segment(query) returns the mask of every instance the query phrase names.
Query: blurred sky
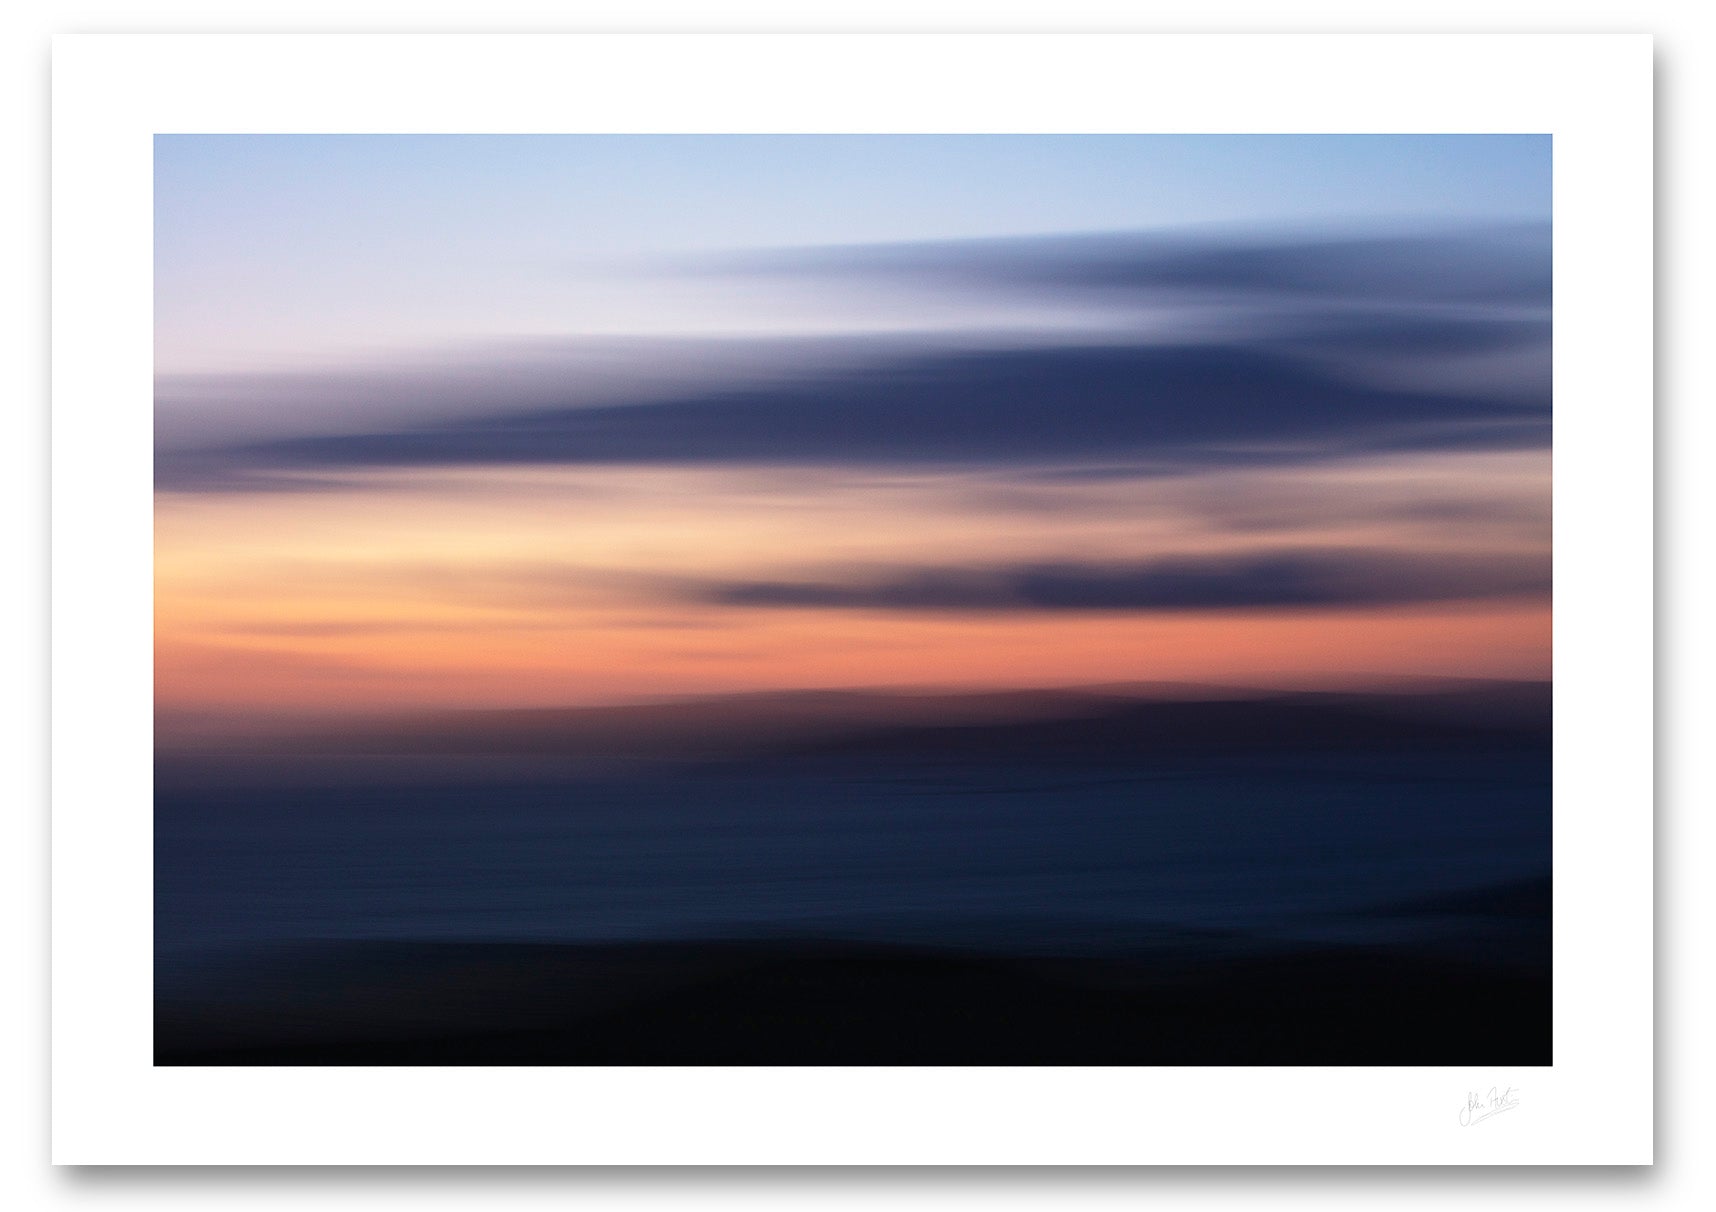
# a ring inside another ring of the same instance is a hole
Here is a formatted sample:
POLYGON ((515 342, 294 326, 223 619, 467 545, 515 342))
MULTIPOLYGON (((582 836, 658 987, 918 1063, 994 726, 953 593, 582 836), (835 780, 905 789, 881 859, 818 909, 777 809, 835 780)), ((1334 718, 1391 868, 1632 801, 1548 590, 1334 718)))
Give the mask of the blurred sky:
POLYGON ((1549 219, 1550 141, 1535 136, 649 136, 335 136, 166 135, 156 137, 158 369, 163 372, 290 366, 485 337, 577 333, 778 331, 781 326, 842 328, 883 322, 852 299, 825 300, 806 317, 801 297, 713 286, 679 270, 678 256, 722 250, 1157 229, 1194 225, 1359 227, 1549 219))
POLYGON ((1532 136, 174 136, 156 140, 157 687, 164 718, 449 706, 550 705, 806 686, 1007 686, 1155 679, 1268 683, 1383 675, 1548 676, 1550 140, 1532 136))

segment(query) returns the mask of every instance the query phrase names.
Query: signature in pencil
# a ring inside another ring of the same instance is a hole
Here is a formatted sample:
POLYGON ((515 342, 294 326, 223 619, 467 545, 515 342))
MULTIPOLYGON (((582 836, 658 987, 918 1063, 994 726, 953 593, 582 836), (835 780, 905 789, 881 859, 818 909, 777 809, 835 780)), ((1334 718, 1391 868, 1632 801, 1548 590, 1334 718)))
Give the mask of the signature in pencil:
POLYGON ((1510 1086, 1505 1088, 1492 1087, 1484 1094, 1469 1090, 1459 1113, 1459 1122, 1462 1127, 1469 1127, 1519 1106, 1519 1089, 1510 1086))

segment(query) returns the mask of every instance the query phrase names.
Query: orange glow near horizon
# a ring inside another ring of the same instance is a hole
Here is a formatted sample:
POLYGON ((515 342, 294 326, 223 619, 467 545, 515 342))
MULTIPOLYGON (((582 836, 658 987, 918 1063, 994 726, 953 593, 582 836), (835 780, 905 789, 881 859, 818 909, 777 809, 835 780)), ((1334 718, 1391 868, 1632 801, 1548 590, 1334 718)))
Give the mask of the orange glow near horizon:
POLYGON ((1546 678, 1550 612, 1541 603, 1495 604, 1436 611, 1114 615, 1023 621, 966 615, 904 621, 789 611, 709 641, 670 629, 484 633, 471 637, 421 632, 278 638, 266 643, 220 644, 164 639, 158 643, 157 696, 164 708, 285 711, 575 705, 700 694, 778 689, 896 686, 999 688, 1064 686, 1131 681, 1201 681, 1259 685, 1380 676, 1546 678))
POLYGON ((156 561, 157 704, 163 712, 250 713, 573 705, 740 691, 858 686, 1036 687, 1147 680, 1258 684, 1385 675, 1540 678, 1549 676, 1549 602, 1535 597, 1359 607, 1121 611, 929 611, 723 604, 684 593, 685 584, 807 579, 896 567, 964 567, 1045 560, 1122 562, 1241 552, 1384 547, 1533 559, 1547 551, 1547 454, 1532 452, 1400 457, 1299 469, 1085 483, 995 475, 762 469, 528 468, 372 473, 359 486, 321 492, 164 495, 158 503, 156 561))

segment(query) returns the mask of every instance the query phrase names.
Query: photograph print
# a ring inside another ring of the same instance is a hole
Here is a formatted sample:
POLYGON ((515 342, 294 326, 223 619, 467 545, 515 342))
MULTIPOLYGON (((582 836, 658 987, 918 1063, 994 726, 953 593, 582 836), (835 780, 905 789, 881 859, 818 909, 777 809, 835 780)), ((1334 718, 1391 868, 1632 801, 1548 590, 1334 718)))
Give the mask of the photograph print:
POLYGON ((154 1062, 158 1066, 1479 1066, 1551 1064, 1551 138, 1547 135, 184 135, 155 136, 155 522, 154 1062))

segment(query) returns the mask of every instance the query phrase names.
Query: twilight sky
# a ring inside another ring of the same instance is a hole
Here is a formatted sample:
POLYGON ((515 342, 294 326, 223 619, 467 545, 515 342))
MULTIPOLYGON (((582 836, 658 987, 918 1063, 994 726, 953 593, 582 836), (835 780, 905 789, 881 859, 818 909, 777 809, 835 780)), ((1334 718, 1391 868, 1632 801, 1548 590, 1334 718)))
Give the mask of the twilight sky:
POLYGON ((1269 683, 1387 675, 1547 676, 1549 667, 1550 146, 1537 136, 181 136, 156 139, 157 696, 164 718, 587 703, 739 690, 856 685, 1013 686, 1151 680, 1269 683))

